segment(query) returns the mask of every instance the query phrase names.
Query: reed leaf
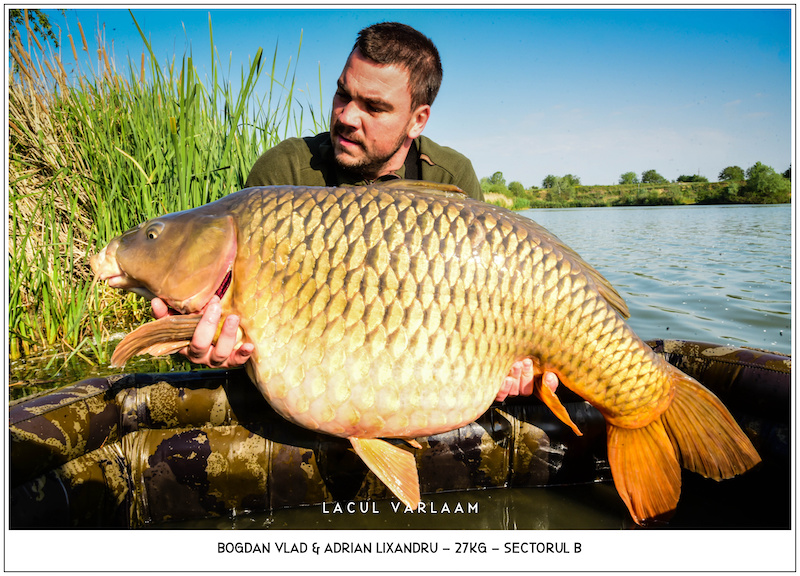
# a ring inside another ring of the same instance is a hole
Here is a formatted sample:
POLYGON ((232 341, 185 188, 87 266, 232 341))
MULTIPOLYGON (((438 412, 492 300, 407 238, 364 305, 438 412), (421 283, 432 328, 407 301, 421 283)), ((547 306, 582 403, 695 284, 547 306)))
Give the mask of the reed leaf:
MULTIPOLYGON (((209 17, 210 76, 200 79, 192 54, 177 55, 160 64, 147 35, 130 13, 145 46, 142 56, 119 67, 107 47, 105 32, 98 30, 96 51, 91 51, 79 22, 80 44, 68 33, 69 47, 65 53, 46 53, 47 46, 23 45, 18 34, 10 42, 10 54, 16 69, 10 74, 8 95, 9 163, 8 227, 9 239, 9 351, 12 359, 54 349, 64 357, 84 357, 93 362, 107 362, 104 343, 112 332, 126 331, 149 317, 149 304, 132 295, 123 297, 106 286, 94 284, 87 258, 115 236, 146 219, 210 202, 242 187, 257 156, 286 136, 301 135, 304 106, 295 99, 296 57, 278 79, 277 44, 270 67, 264 65, 262 50, 242 69, 236 86, 223 74, 209 17), (91 53, 97 54, 96 66, 83 60, 91 53), (257 91, 265 79, 267 88, 263 95, 257 91)), ((309 105, 316 130, 318 117, 309 105)))

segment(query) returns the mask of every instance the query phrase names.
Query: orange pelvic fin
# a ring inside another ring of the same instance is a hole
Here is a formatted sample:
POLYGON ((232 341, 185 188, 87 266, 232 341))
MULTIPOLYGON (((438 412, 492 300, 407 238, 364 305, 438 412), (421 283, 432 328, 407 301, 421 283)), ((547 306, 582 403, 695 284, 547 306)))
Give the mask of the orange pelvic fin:
POLYGON ((567 411, 555 393, 543 383, 543 378, 535 378, 533 392, 553 413, 556 417, 571 428, 577 436, 582 436, 582 433, 575 423, 571 419, 567 411))
POLYGON ((202 316, 198 314, 191 315, 174 315, 166 316, 141 326, 129 334, 117 345, 111 359, 111 367, 121 367, 134 355, 150 352, 155 355, 169 354, 185 346, 191 339, 195 329, 202 316))
POLYGON ((365 463, 372 472, 407 506, 416 510, 420 502, 420 489, 415 457, 412 453, 381 439, 349 437, 349 439, 356 453, 365 463))
POLYGON ((716 480, 726 479, 745 472, 760 462, 760 457, 748 438, 718 398, 695 380, 670 365, 675 394, 672 402, 661 418, 682 466, 687 469, 716 480))
POLYGON ((181 340, 179 341, 158 343, 139 351, 136 355, 141 355, 148 354, 154 356, 162 356, 176 353, 184 347, 190 344, 190 340, 181 340))
POLYGON ((668 520, 676 508, 680 496, 681 482, 680 467, 669 438, 660 420, 656 420, 644 427, 633 429, 621 428, 608 423, 608 456, 615 485, 618 492, 636 523, 641 525, 668 520))

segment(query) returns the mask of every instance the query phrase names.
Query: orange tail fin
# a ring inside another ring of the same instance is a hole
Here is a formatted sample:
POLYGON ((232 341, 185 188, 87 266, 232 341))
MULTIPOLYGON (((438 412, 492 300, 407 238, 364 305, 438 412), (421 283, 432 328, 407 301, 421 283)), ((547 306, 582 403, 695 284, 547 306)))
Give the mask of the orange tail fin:
POLYGON ((621 428, 608 423, 608 457, 616 489, 628 508, 631 515, 638 524, 643 524, 653 521, 666 521, 675 510, 680 495, 681 481, 680 467, 669 438, 660 420, 656 420, 645 427, 633 429, 621 428))
POLYGON ((672 402, 659 418, 642 428, 628 429, 608 424, 608 456, 616 488, 635 521, 640 524, 668 519, 677 505, 681 485, 680 466, 709 478, 721 480, 746 472, 761 460, 750 441, 718 398, 692 378, 670 365, 675 392, 672 402))
POLYGON ((661 418, 682 466, 687 469, 716 480, 726 479, 745 472, 760 462, 760 457, 750 441, 728 411, 716 396, 696 381, 674 368, 673 379, 675 395, 669 408, 662 414, 661 418))

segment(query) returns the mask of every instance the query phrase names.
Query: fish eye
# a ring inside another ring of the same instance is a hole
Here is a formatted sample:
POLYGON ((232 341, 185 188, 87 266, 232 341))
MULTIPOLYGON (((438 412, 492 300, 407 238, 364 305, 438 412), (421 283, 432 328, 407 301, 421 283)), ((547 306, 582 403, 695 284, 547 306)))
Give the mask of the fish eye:
POLYGON ((157 239, 164 227, 164 224, 161 222, 154 222, 149 225, 145 231, 145 234, 148 240, 153 240, 157 239))

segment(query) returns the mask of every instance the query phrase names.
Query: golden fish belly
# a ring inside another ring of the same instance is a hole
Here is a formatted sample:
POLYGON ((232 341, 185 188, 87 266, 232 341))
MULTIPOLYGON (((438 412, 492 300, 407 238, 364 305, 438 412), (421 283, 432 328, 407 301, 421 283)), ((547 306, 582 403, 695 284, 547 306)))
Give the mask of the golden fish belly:
POLYGON ((643 345, 599 292, 586 264, 534 222, 484 204, 440 195, 398 191, 392 195, 375 187, 364 189, 311 189, 242 196, 236 208, 239 252, 234 267, 235 287, 232 308, 241 315, 243 331, 257 346, 249 369, 262 393, 283 416, 303 426, 340 436, 381 437, 412 437, 446 431, 472 421, 489 407, 512 361, 530 355, 565 378, 565 383, 611 418, 633 425, 669 399, 669 387, 643 345))
MULTIPOLYGON (((283 358, 255 361, 256 383, 275 409, 288 419, 302 426, 342 437, 392 437, 409 438, 452 430, 473 421, 489 407, 496 393, 499 376, 484 370, 470 370, 462 366, 448 366, 448 360, 440 358, 412 358, 410 350, 401 359, 385 356, 371 357, 369 347, 358 348, 357 352, 350 352, 350 342, 344 342, 342 346, 332 345, 325 351, 319 363, 291 360, 284 369, 279 371, 283 358), (482 383, 472 387, 464 387, 463 382, 482 383)), ((296 350, 294 341, 280 352, 292 357, 296 350)))

